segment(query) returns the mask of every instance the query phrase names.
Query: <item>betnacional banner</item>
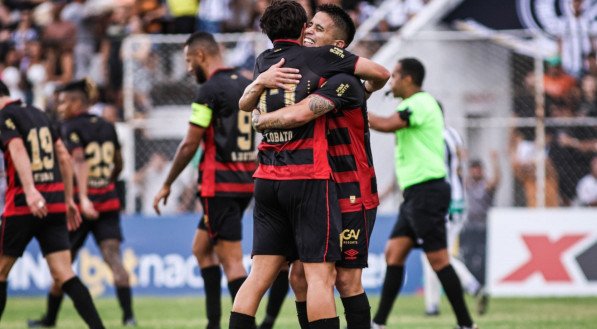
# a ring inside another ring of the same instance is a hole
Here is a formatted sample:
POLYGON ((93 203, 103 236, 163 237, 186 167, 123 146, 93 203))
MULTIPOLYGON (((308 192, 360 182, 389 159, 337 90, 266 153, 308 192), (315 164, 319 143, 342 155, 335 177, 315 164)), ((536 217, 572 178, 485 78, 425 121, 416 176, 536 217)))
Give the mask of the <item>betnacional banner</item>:
MULTIPOLYGON (((191 246, 198 219, 196 214, 157 217, 137 216, 123 216, 122 227, 125 237, 122 248, 124 264, 131 276, 134 293, 138 295, 193 295, 203 293, 203 281, 195 258, 191 252, 191 246)), ((31 242, 22 258, 16 263, 9 277, 9 295, 43 296, 52 282, 46 263, 39 250, 37 242, 31 242)), ((104 262, 95 244, 93 237, 89 237, 74 264, 74 268, 95 297, 114 293, 111 272, 104 262)), ((385 271, 384 247, 396 217, 378 216, 370 243, 371 253, 369 260, 369 268, 364 271, 363 284, 369 293, 378 293, 383 282, 385 271)), ((415 251, 410 255, 407 267, 407 277, 403 291, 408 294, 420 290, 422 285, 422 274, 419 251, 415 251)), ((247 213, 243 220, 243 248, 245 266, 250 269, 250 253, 252 242, 252 227, 251 214, 247 213)), ((349 231, 343 233, 343 239, 350 239, 365 232, 349 231)), ((223 276, 222 287, 226 292, 226 282, 223 276)))
POLYGON ((491 295, 500 296, 597 296, 597 210, 575 208, 567 209, 534 210, 526 209, 494 209, 490 214, 488 232, 488 282, 491 295))

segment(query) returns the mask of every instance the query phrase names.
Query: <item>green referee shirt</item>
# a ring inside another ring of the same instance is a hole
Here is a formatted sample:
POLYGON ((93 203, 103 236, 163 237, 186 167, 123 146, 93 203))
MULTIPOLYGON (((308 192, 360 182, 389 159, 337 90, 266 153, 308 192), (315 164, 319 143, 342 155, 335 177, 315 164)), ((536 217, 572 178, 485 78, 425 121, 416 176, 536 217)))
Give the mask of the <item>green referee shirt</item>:
POLYGON ((443 136, 444 126, 443 116, 438 103, 431 95, 425 92, 419 92, 404 100, 398 107, 397 112, 410 111, 409 124, 406 128, 400 129, 395 132, 396 143, 395 150, 395 167, 398 183, 402 190, 419 183, 445 177, 447 173, 444 158, 444 140, 443 136))

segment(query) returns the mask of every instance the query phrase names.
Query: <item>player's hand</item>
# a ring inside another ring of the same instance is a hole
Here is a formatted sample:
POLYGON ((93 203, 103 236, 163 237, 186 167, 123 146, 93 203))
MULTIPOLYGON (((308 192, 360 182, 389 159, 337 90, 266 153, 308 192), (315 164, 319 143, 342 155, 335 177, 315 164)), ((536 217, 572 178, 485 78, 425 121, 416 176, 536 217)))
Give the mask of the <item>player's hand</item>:
POLYGON ((80 214, 76 205, 73 200, 70 200, 66 202, 67 212, 66 211, 67 224, 67 228, 69 231, 73 231, 77 229, 80 225, 82 221, 80 214))
POLYGON ((300 72, 298 69, 286 67, 282 67, 285 61, 286 60, 282 58, 279 62, 273 65, 266 71, 262 73, 258 76, 259 83, 260 83, 267 88, 280 88, 291 91, 294 87, 293 85, 295 85, 299 83, 302 76, 298 73, 300 72))
POLYGON ((81 212, 86 219, 95 220, 99 217, 99 214, 94 207, 93 204, 88 197, 82 197, 81 196, 80 201, 81 212))
POLYGON ((252 112, 252 125, 255 131, 257 132, 261 132, 261 130, 259 128, 259 120, 261 112, 257 109, 254 109, 252 112))
POLYGON ((46 217, 48 212, 45 199, 37 189, 34 188, 28 192, 25 192, 26 196, 26 201, 29 208, 31 212, 35 217, 41 218, 46 217))
POLYGON ((167 203, 167 201, 170 194, 170 187, 165 185, 164 185, 156 195, 154 199, 153 205, 154 209, 158 215, 162 215, 161 214, 159 207, 159 203, 163 198, 163 201, 164 207, 167 203))

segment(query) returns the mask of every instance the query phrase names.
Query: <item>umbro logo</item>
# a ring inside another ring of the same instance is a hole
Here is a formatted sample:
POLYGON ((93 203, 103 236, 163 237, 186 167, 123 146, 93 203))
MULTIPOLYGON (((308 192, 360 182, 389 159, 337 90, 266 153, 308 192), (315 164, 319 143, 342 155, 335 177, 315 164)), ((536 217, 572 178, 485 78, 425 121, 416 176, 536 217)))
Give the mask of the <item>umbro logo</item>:
POLYGON ((348 256, 353 258, 360 253, 357 250, 353 249, 348 249, 350 250, 344 251, 344 254, 348 256))

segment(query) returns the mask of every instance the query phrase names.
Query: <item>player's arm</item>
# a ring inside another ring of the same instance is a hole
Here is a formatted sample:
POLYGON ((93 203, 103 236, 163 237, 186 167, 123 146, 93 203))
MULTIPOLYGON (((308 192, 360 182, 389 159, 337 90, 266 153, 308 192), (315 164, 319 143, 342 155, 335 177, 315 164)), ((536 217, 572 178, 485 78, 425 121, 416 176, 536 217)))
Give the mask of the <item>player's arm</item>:
POLYGON ((288 129, 301 126, 335 109, 334 103, 330 100, 317 94, 313 94, 298 103, 273 112, 263 114, 258 110, 253 110, 252 122, 255 130, 259 132, 270 129, 288 129))
POLYGON ((493 170, 493 174, 492 178, 488 181, 486 186, 486 190, 490 192, 494 192, 497 188, 500 182, 501 178, 501 170, 498 152, 494 150, 491 153, 492 166, 493 170))
POLYGON ((168 201, 168 197, 170 194, 170 187, 175 180, 189 163, 197 151, 205 130, 211 123, 212 110, 204 105, 193 103, 193 113, 191 117, 187 134, 178 147, 174 156, 174 160, 162 187, 158 192, 153 200, 153 208, 159 216, 160 212, 160 201, 163 200, 165 206, 168 201))
POLYGON ((77 207, 73 198, 73 168, 71 164, 71 158, 66 147, 62 141, 59 138, 54 144, 54 149, 60 165, 60 169, 64 185, 65 203, 67 210, 67 227, 70 232, 77 229, 81 223, 81 218, 77 207))
POLYGON ((404 111, 397 112, 388 117, 380 116, 369 112, 368 117, 369 125, 371 129, 381 132, 391 133, 403 128, 409 127, 409 118, 410 111, 406 110, 404 111))
POLYGON ((285 67, 282 67, 285 60, 281 59, 277 64, 273 65, 266 71, 258 75, 253 82, 246 87, 239 101, 239 108, 241 111, 250 112, 257 106, 261 93, 269 88, 275 88, 290 89, 292 84, 299 84, 301 76, 298 69, 285 67))
POLYGON ((26 197, 26 201, 29 208, 33 215, 40 218, 45 217, 47 213, 46 201, 35 187, 29 156, 25 147, 23 140, 20 138, 14 138, 9 141, 8 148, 12 161, 15 167, 26 197))
POLYGON ((77 147, 71 150, 72 158, 72 170, 77 181, 79 202, 81 207, 81 210, 87 219, 97 219, 99 215, 95 209, 88 195, 89 167, 84 151, 82 147, 77 147))
POLYGON ((123 159, 122 154, 120 149, 116 149, 115 151, 114 158, 114 165, 110 179, 111 182, 116 182, 121 173, 123 169, 123 159))
POLYGON ((381 89, 386 84, 390 77, 390 72, 383 66, 368 59, 363 57, 359 57, 355 67, 355 75, 364 80, 365 80, 364 87, 366 92, 369 94, 381 89))

